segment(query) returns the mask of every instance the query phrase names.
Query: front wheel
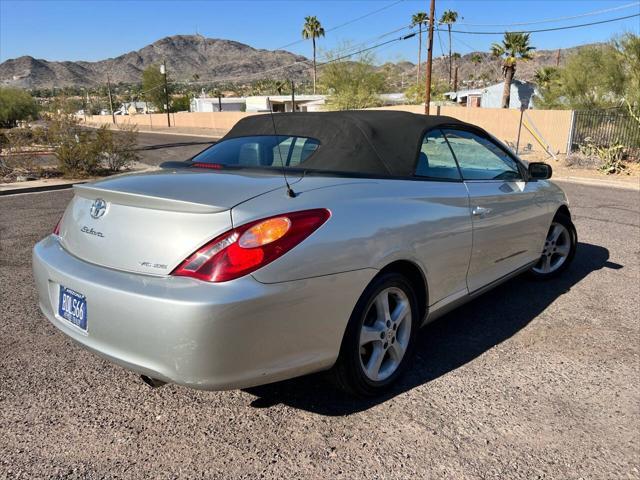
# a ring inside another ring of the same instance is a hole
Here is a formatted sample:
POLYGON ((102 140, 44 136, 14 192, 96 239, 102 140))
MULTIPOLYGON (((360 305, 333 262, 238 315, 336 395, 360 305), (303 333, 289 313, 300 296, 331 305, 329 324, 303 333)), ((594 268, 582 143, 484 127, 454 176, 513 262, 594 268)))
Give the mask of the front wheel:
POLYGON ((570 218, 566 215, 561 213, 557 213, 549 229, 545 242, 542 254, 538 262, 531 268, 530 272, 533 277, 539 279, 543 279, 555 277, 567 268, 574 257, 577 243, 577 235, 575 227, 570 218))
POLYGON ((416 296, 411 286, 404 276, 396 273, 387 273, 378 277, 367 287, 358 301, 349 321, 343 340, 339 357, 333 371, 336 384, 349 393, 361 396, 369 396, 379 394, 399 377, 406 367, 412 353, 414 341, 419 325, 419 317, 416 296))

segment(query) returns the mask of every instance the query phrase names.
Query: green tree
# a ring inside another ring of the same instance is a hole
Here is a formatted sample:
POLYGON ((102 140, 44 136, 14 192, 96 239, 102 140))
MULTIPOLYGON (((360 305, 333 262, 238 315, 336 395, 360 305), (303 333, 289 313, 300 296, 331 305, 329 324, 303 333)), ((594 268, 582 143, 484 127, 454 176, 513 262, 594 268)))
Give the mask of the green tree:
MULTIPOLYGON (((420 81, 406 89, 404 93, 409 104, 424 104, 426 92, 425 91, 425 78, 424 75, 420 81)), ((444 100, 444 93, 449 90, 447 82, 443 79, 437 79, 433 78, 431 86, 431 100, 444 100)))
POLYGON ((171 112, 182 112, 190 110, 191 102, 189 94, 185 94, 180 96, 172 98, 171 101, 171 112))
POLYGON ((470 58, 471 62, 475 65, 480 65, 478 64, 482 63, 483 58, 480 54, 476 53, 473 53, 470 58))
POLYGON ((24 90, 8 87, 0 87, 0 126, 6 127, 10 128, 16 126, 18 121, 37 119, 38 113, 38 106, 32 96, 24 90))
POLYGON ((534 75, 534 80, 537 86, 536 103, 537 107, 549 109, 562 108, 562 100, 561 96, 562 92, 560 80, 561 73, 559 68, 551 66, 546 66, 537 70, 534 75))
POLYGON ((442 15, 440 19, 440 24, 446 24, 448 29, 449 45, 449 85, 451 85, 452 79, 452 45, 451 30, 452 24, 456 22, 458 18, 458 12, 450 10, 446 10, 442 15))
POLYGON ((518 60, 528 60, 532 58, 532 52, 536 48, 530 45, 529 40, 530 34, 526 33, 510 32, 505 32, 502 43, 494 43, 491 47, 492 54, 496 57, 500 57, 503 61, 502 68, 502 72, 505 80, 502 101, 502 108, 509 108, 510 98, 510 89, 516 70, 516 64, 518 60))
POLYGON ((428 15, 424 12, 419 12, 412 15, 411 27, 415 27, 417 25, 419 29, 418 41, 419 45, 418 51, 417 72, 416 81, 418 84, 420 77, 421 65, 422 33, 422 27, 428 23, 428 15))
POLYGON ((589 46, 582 48, 568 58, 564 69, 561 70, 560 77, 556 90, 561 90, 564 104, 574 109, 598 109, 617 106, 621 104, 621 98, 624 94, 625 86, 625 75, 621 67, 619 55, 613 45, 609 44, 604 46, 589 46))
POLYGON ((623 97, 629 108, 633 107, 637 108, 640 107, 640 36, 630 33, 626 33, 619 38, 613 41, 617 54, 623 75, 624 86, 623 93, 623 97))
POLYGON ((328 62, 323 68, 321 75, 321 85, 323 90, 329 94, 329 105, 334 109, 340 110, 357 109, 380 106, 381 102, 379 95, 384 90, 385 84, 384 74, 377 72, 374 66, 374 56, 369 53, 363 53, 355 61, 337 60, 343 48, 327 54, 328 62))
MULTIPOLYGON (((164 88, 164 76, 160 71, 160 65, 149 65, 143 72, 142 77, 142 90, 141 94, 144 100, 148 101, 154 105, 158 112, 165 112, 165 100, 166 100, 164 88)), ((170 85, 168 95, 172 95, 170 85)))
POLYGON ((317 72, 316 59, 316 38, 323 37, 325 36, 325 31, 318 19, 314 16, 306 16, 302 32, 302 37, 305 39, 311 39, 313 47, 313 93, 316 93, 317 72))

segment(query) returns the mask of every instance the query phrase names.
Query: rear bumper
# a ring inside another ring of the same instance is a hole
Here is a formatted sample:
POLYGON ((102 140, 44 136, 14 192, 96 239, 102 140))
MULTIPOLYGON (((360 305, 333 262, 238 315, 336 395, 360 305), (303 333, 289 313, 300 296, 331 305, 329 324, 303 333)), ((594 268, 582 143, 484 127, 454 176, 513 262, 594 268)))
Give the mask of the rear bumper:
POLYGON ((38 243, 33 250, 33 267, 42 313, 61 331, 86 348, 126 368, 154 378, 195 388, 214 390, 246 387, 285 379, 332 367, 336 360, 345 327, 356 301, 376 271, 368 269, 284 283, 264 284, 249 276, 221 284, 210 284, 182 277, 154 277, 111 270, 84 262, 66 252, 51 235, 38 243), (58 289, 61 284, 87 296, 87 332, 82 331, 58 315, 58 289))

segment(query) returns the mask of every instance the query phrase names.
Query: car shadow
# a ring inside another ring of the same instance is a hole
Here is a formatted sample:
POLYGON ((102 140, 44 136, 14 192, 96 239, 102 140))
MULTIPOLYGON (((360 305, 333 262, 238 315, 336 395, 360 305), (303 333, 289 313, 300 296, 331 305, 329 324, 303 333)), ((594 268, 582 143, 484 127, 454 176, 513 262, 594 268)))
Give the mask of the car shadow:
POLYGON ((370 399, 358 399, 347 395, 336 389, 323 373, 251 388, 244 390, 256 397, 250 404, 256 408, 266 408, 280 404, 328 416, 343 416, 362 411, 386 401, 417 386, 427 383, 468 363, 496 345, 506 340, 525 327, 560 296, 568 291, 592 272, 603 268, 622 269, 622 265, 609 262, 609 252, 606 248, 579 242, 573 263, 560 277, 544 282, 536 281, 522 275, 501 285, 421 329, 417 341, 415 359, 407 372, 386 395, 370 399))

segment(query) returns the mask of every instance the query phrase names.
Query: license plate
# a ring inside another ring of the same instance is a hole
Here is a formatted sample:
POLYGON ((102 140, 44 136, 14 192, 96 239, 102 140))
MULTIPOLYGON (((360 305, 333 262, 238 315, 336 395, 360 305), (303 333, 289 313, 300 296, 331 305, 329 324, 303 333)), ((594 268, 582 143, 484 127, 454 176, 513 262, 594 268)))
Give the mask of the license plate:
POLYGON ((87 327, 87 304, 85 296, 75 291, 61 285, 59 293, 59 314, 60 316, 81 329, 86 331, 87 327))

